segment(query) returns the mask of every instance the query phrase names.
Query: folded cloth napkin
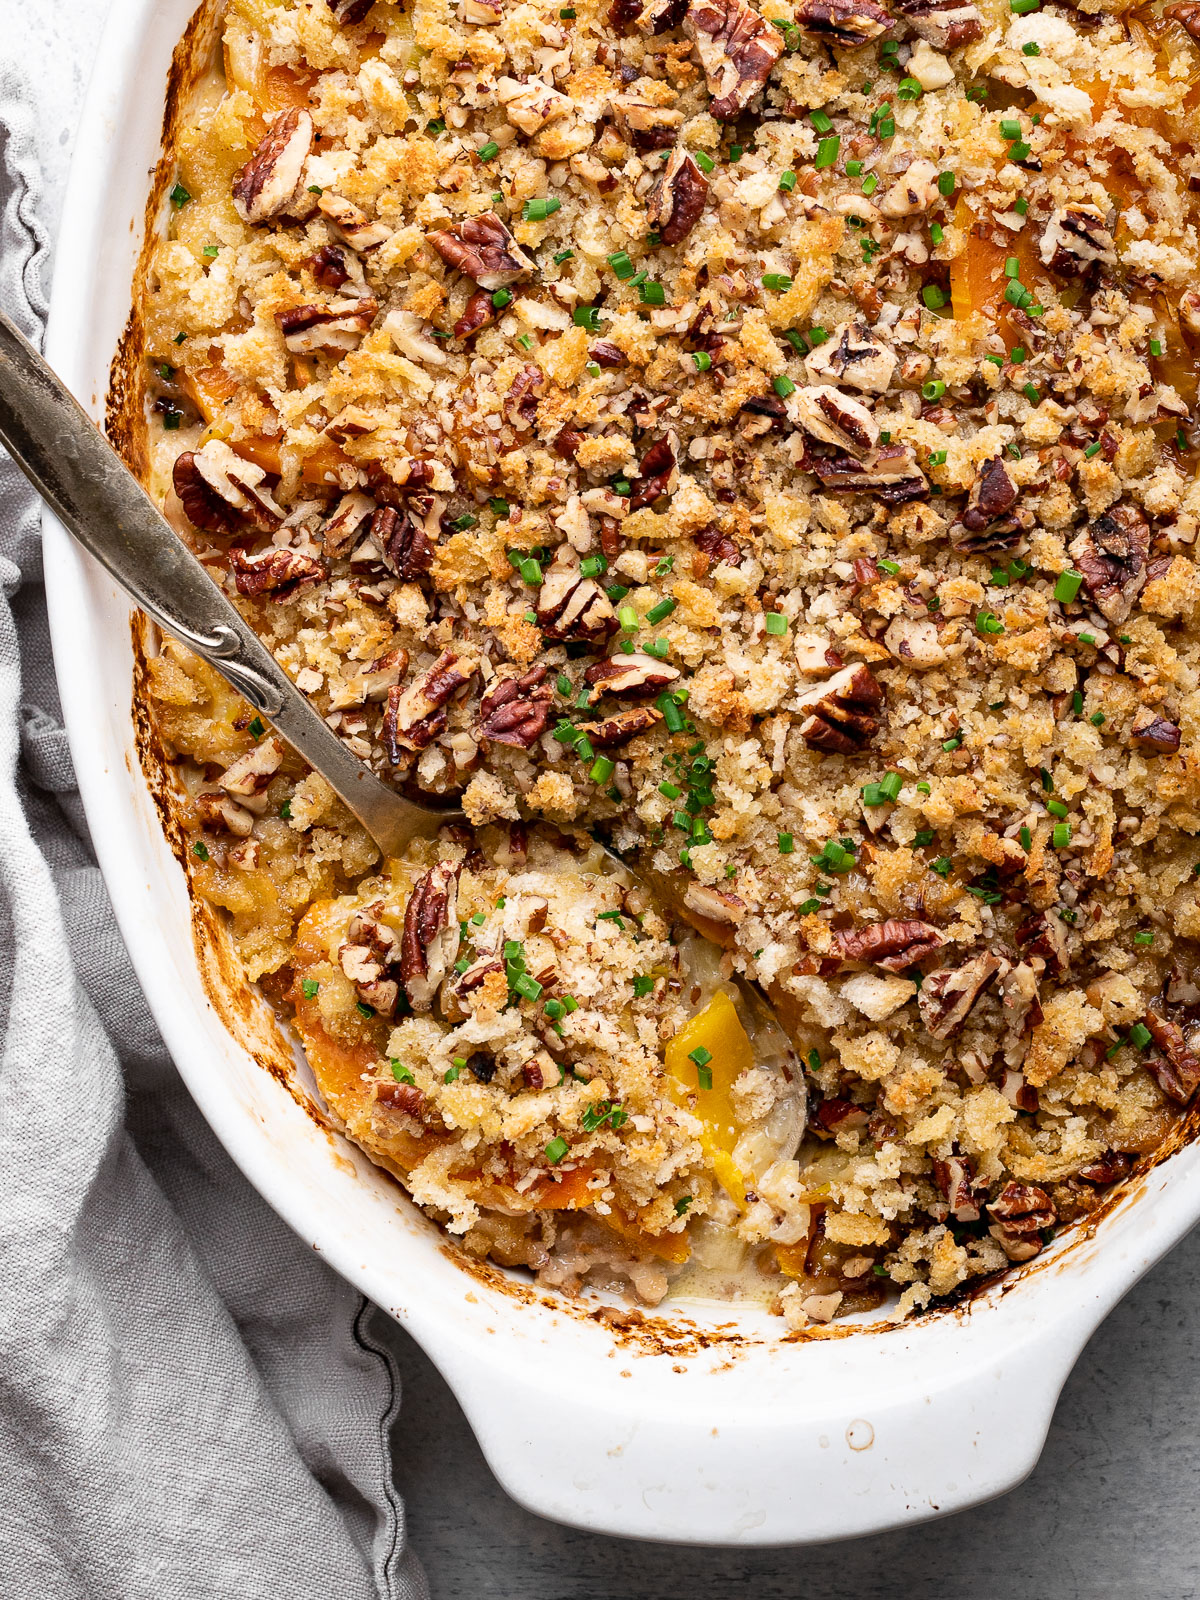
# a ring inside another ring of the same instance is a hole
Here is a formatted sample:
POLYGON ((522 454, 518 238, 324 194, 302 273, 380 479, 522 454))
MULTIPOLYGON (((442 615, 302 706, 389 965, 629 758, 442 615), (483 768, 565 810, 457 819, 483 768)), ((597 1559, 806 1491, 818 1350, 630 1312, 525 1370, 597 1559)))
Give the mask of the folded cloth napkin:
MULTIPOLYGON (((270 1211, 232 1165, 183 1090, 139 991, 90 848, 55 693, 40 567, 39 506, 0 450, 0 1482, 0 1593, 8 1600, 223 1600, 259 1596, 282 1600, 419 1600, 428 1590, 405 1540, 404 1509, 393 1487, 388 1441, 400 1390, 383 1314, 334 1276, 270 1211)), ((0 304, 35 338, 40 334, 49 243, 43 218, 55 214, 59 152, 38 149, 55 122, 38 111, 38 40, 22 30, 25 69, 0 59, 0 304)), ((15 6, 5 37, 18 36, 15 6)))

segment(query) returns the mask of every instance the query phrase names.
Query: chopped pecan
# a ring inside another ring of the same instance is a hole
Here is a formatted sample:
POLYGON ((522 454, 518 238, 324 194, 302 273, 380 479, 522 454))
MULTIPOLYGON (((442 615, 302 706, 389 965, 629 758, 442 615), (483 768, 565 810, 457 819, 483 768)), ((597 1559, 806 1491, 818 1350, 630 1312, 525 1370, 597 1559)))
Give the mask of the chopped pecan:
POLYGON ((1146 518, 1135 506, 1121 503, 1099 516, 1070 543, 1069 550, 1099 610, 1111 623, 1124 621, 1146 581, 1146 565, 1149 552, 1150 532, 1146 518))
POLYGON ((314 279, 324 288, 335 291, 343 286, 349 279, 344 253, 338 246, 328 244, 321 247, 311 259, 310 266, 314 279))
POLYGON ((326 305, 310 304, 275 313, 287 348, 294 353, 309 353, 319 350, 348 351, 356 348, 370 328, 378 309, 378 303, 373 297, 335 301, 326 305))
POLYGON ((853 48, 880 37, 891 27, 892 20, 888 12, 871 0, 801 0, 794 13, 795 24, 810 36, 853 48))
POLYGON ((1162 17, 1178 23, 1194 39, 1200 40, 1200 7, 1195 0, 1175 0, 1175 3, 1164 6, 1162 10, 1162 17))
POLYGON ((946 1160, 934 1159, 932 1164, 935 1182, 946 1199, 950 1215, 959 1223, 975 1222, 979 1220, 986 1193, 986 1188, 976 1188, 973 1169, 968 1158, 956 1153, 946 1160))
POLYGON ((694 542, 710 565, 722 563, 737 564, 741 559, 741 550, 734 540, 713 523, 698 531, 693 537, 694 542))
POLYGON ((1053 1227, 1056 1220, 1056 1211, 1047 1193, 1036 1186, 1009 1180, 994 1200, 988 1203, 987 1210, 996 1221, 989 1228, 990 1235, 997 1240, 1010 1260, 1016 1262, 1029 1260, 1043 1249, 1042 1232, 1053 1227))
POLYGON ((959 0, 895 0, 894 11, 905 20, 914 32, 937 50, 946 53, 980 38, 984 31, 982 14, 976 4, 959 0))
POLYGON ((932 925, 919 920, 904 920, 888 919, 880 923, 868 925, 852 932, 838 932, 837 939, 843 960, 871 962, 892 971, 899 972, 930 955, 946 943, 944 936, 932 925))
POLYGON ((982 463, 970 492, 968 505, 962 516, 962 524, 973 532, 981 532, 993 522, 1011 509, 1018 497, 1018 489, 1009 474, 1002 457, 997 456, 982 463))
POLYGON ((553 712, 553 689, 548 680, 548 667, 538 663, 522 675, 498 679, 481 699, 476 737, 481 742, 499 743, 526 749, 530 748, 545 730, 553 712))
MULTIPOLYGON (((467 1068, 478 1082, 485 1084, 491 1083, 497 1071, 498 1064, 495 1058, 482 1051, 475 1051, 467 1059, 467 1068)), ((500 970, 500 964, 496 963, 496 970, 500 970)))
POLYGON ((351 681, 354 698, 352 703, 384 700, 388 692, 403 677, 408 665, 408 652, 400 647, 395 647, 370 661, 351 681))
POLYGON ((327 190, 318 199, 318 208, 327 219, 339 239, 357 254, 364 254, 379 247, 392 236, 392 228, 380 221, 372 222, 362 210, 344 197, 327 190))
POLYGON ((609 19, 612 26, 619 31, 623 31, 635 23, 641 31, 650 35, 658 35, 681 24, 687 10, 688 0, 613 0, 609 13, 609 19))
POLYGON ((943 1040, 952 1036, 964 1023, 979 997, 1006 963, 990 951, 984 951, 957 968, 944 969, 927 975, 918 996, 918 1007, 925 1030, 934 1038, 943 1040))
POLYGON ((877 203, 878 209, 883 216, 894 219, 906 217, 925 212, 939 201, 938 168, 926 158, 916 158, 901 176, 892 183, 877 203))
POLYGON ((363 21, 370 10, 374 0, 333 0, 331 7, 335 21, 341 26, 354 26, 363 21))
POLYGON ((284 514, 263 484, 266 474, 262 468, 239 457, 226 443, 213 439, 197 452, 185 452, 178 457, 173 467, 173 486, 187 516, 194 525, 209 533, 229 536, 246 524, 260 532, 273 532, 280 526, 284 514))
POLYGON ((808 463, 825 488, 843 492, 869 492, 887 504, 900 504, 929 495, 929 484, 911 447, 905 444, 890 444, 871 451, 862 461, 845 454, 830 458, 817 458, 808 463))
POLYGON ((370 537, 378 548, 385 564, 401 581, 417 581, 432 568, 434 551, 422 522, 408 510, 402 512, 390 506, 382 506, 373 513, 370 526, 370 537))
POLYGON ((593 705, 606 694, 633 699, 652 699, 666 689, 680 676, 679 669, 642 652, 618 653, 597 663, 585 670, 584 679, 592 687, 588 702, 593 705))
POLYGON ((393 765, 400 763, 403 750, 422 750, 444 731, 448 723, 447 702, 469 684, 474 674, 473 668, 463 672, 453 651, 447 649, 431 667, 406 688, 397 685, 390 689, 381 734, 385 749, 393 765))
POLYGON ((515 241, 502 220, 492 212, 462 220, 449 229, 429 234, 427 239, 447 264, 474 279, 482 288, 492 292, 529 276, 535 264, 515 241))
POLYGON ((578 731, 586 735, 596 749, 621 747, 639 734, 648 731, 661 719, 662 714, 653 706, 643 705, 617 712, 605 719, 588 723, 577 724, 578 731))
POLYGON ((825 682, 803 692, 797 697, 796 708, 808 713, 800 728, 801 736, 809 747, 831 753, 851 754, 865 747, 878 729, 877 712, 883 701, 883 689, 866 665, 854 664, 843 668, 825 682))
POLYGON ((533 137, 550 122, 570 114, 573 102, 569 96, 538 78, 523 82, 506 76, 499 81, 498 96, 510 124, 529 137, 533 137))
POLYGON ((1046 969, 1052 976, 1063 976, 1069 967, 1067 927, 1060 917, 1050 911, 1039 911, 1025 921, 1015 932, 1015 941, 1027 957, 1039 957, 1044 961, 1046 969))
POLYGON ((504 416, 514 428, 524 431, 532 427, 536 419, 538 400, 545 387, 545 378, 541 368, 533 364, 526 364, 516 376, 503 401, 504 416))
POLYGON ((936 622, 930 617, 918 618, 899 614, 892 619, 883 636, 883 642, 889 653, 906 664, 922 670, 943 664, 946 659, 946 651, 940 643, 936 622))
POLYGON ((739 925, 744 919, 748 909, 740 897, 728 891, 694 882, 688 886, 683 903, 685 907, 706 920, 723 925, 739 925))
POLYGON ((848 451, 859 457, 866 456, 879 443, 879 428, 869 408, 860 401, 843 393, 833 386, 819 385, 797 388, 788 401, 789 414, 798 425, 814 439, 848 451))
POLYGON ((477 289, 468 298, 462 317, 457 320, 453 330, 455 338, 462 340, 471 336, 495 321, 497 313, 492 300, 492 294, 484 289, 477 289))
POLYGON ((861 319, 852 319, 839 326, 831 338, 811 352, 805 359, 805 368, 811 382, 816 385, 844 383, 860 391, 881 394, 888 389, 896 363, 896 355, 871 333, 861 319))
POLYGON ((651 504, 661 496, 674 493, 678 483, 678 438, 670 431, 665 437, 655 442, 641 459, 637 478, 633 481, 630 509, 635 511, 651 504))
POLYGON ((1107 1186, 1121 1180, 1129 1175, 1133 1165, 1131 1157, 1127 1153, 1110 1150, 1078 1170, 1075 1176, 1083 1181, 1100 1186, 1107 1186))
POLYGON ((675 143, 684 120, 683 112, 673 108, 665 107, 634 94, 619 94, 612 98, 611 105, 614 118, 618 128, 635 150, 642 154, 672 147, 675 143))
POLYGON ((217 780, 226 793, 243 798, 255 799, 264 793, 283 761, 284 747, 278 739, 272 736, 263 739, 243 755, 233 761, 217 780))
POLYGON ((271 594, 278 600, 287 598, 303 585, 323 580, 328 575, 324 563, 315 557, 292 549, 270 547, 251 556, 236 545, 230 548, 230 560, 238 593, 248 596, 271 594))
POLYGON ((1144 1063, 1164 1094, 1179 1104, 1188 1104, 1200 1083, 1200 1061, 1179 1026, 1151 1009, 1143 1019, 1161 1056, 1149 1059, 1144 1063))
POLYGON ((494 973, 504 973, 504 964, 501 960, 483 956, 464 971, 454 987, 456 994, 461 995, 471 993, 482 987, 488 976, 494 973))
POLYGON ((577 562, 560 554, 545 574, 537 595, 537 619, 543 636, 556 641, 579 640, 601 641, 617 631, 619 623, 612 605, 602 587, 594 579, 582 576, 577 562))
POLYGON ((1039 1099, 1037 1089, 1027 1084, 1023 1072, 1007 1068, 1000 1086, 1000 1092, 1015 1110, 1033 1113, 1039 1110, 1039 1099))
POLYGON ((352 915, 347 927, 347 939, 338 949, 338 961, 344 975, 353 983, 361 1001, 386 1019, 394 1016, 401 988, 395 968, 399 955, 399 941, 393 929, 381 920, 383 905, 381 901, 352 915))
POLYGON ((1054 210, 1041 237, 1039 251, 1043 263, 1060 276, 1080 277, 1097 265, 1113 267, 1117 264, 1115 242, 1106 222, 1105 214, 1095 204, 1077 203, 1054 210))
POLYGON ((692 0, 685 19, 685 29, 695 43, 710 95, 709 113, 719 120, 731 120, 744 112, 765 84, 784 47, 783 36, 744 0, 692 0))
POLYGON ((1144 708, 1137 714, 1129 735, 1130 743, 1137 748, 1153 753, 1175 753, 1181 744, 1181 729, 1177 724, 1157 714, 1148 708, 1144 708))
POLYGON ((647 199, 647 219, 649 227, 659 233, 662 243, 669 245, 678 244, 688 235, 703 213, 709 187, 707 179, 691 154, 677 147, 671 154, 661 175, 647 199))
POLYGON ((814 1132, 832 1133, 866 1126, 870 1116, 866 1109, 843 1097, 836 1096, 820 1100, 813 1114, 814 1132))
POLYGON ((589 348, 588 354, 591 360, 602 367, 613 368, 625 365, 627 358, 624 351, 620 347, 610 340, 599 340, 589 348))
POLYGON ((285 211, 301 183, 304 166, 311 150, 314 132, 312 118, 307 111, 295 107, 279 114, 245 166, 240 170, 233 182, 232 193, 235 208, 244 222, 254 225, 268 221, 285 211))
POLYGON ((460 945, 460 932, 457 914, 457 887, 458 867, 451 861, 440 861, 417 882, 406 908, 401 946, 400 968, 402 980, 411 1005, 416 1012, 430 1012, 439 987, 454 966, 460 945))
POLYGON ((195 801, 195 809, 202 826, 212 831, 226 830, 240 837, 246 837, 251 833, 254 822, 253 813, 235 802, 228 795, 214 791, 197 794, 195 801))
POLYGON ((498 0, 460 0, 459 9, 459 19, 465 23, 477 26, 495 26, 501 22, 504 10, 498 0))
POLYGON ((426 1102, 426 1097, 423 1091, 414 1084, 384 1081, 376 1086, 375 1098, 377 1102, 421 1121, 426 1102))
POLYGON ((323 526, 321 533, 324 550, 327 557, 334 559, 342 555, 353 545, 366 523, 370 520, 376 509, 374 501, 360 491, 350 491, 341 497, 332 514, 323 526))

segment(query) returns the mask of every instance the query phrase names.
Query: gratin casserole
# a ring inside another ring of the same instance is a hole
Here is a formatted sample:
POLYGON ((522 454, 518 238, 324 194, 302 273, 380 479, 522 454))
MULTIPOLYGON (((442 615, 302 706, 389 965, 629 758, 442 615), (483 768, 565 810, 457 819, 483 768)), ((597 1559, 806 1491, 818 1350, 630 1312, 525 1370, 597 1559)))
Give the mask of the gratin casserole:
POLYGON ((386 864, 328 790, 208 668, 168 641, 147 665, 146 693, 187 797, 195 890, 226 913, 245 970, 297 1029, 332 1114, 472 1254, 530 1268, 547 1284, 619 1283, 652 1304, 673 1284, 768 1294, 792 1327, 889 1301, 897 1317, 1032 1255, 1160 1144, 1197 1088, 1197 723, 1195 397, 1195 6, 1100 12, 1011 1, 617 0, 602 6, 228 0, 221 60, 186 117, 164 228, 139 291, 147 345, 152 483, 173 522, 343 739, 373 768, 431 796, 460 796, 470 824, 386 864), (658 897, 611 869, 594 835, 635 860, 658 897), (791 1038, 764 1024, 745 978, 767 988, 791 1038))

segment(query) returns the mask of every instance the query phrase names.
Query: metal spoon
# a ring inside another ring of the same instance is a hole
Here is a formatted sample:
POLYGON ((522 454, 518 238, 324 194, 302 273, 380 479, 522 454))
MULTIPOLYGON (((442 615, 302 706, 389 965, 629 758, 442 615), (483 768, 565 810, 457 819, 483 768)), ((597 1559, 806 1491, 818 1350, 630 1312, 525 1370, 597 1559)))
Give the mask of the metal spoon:
POLYGON ((39 353, 0 311, 0 442, 63 524, 147 614, 220 673, 331 786, 387 857, 400 855, 414 838, 433 836, 444 823, 462 818, 459 808, 439 809, 414 803, 375 776, 338 739, 181 540, 132 473, 39 353))

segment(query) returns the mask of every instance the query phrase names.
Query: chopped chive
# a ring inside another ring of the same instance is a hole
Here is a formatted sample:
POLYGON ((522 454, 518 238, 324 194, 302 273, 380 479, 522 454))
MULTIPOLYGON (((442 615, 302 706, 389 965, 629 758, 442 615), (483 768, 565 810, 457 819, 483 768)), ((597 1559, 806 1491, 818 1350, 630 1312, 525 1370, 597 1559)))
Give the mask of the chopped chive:
POLYGON ((788 855, 794 853, 794 837, 791 833, 781 832, 777 835, 778 850, 780 854, 788 855))
POLYGON ((684 728, 686 720, 680 708, 673 695, 665 692, 655 700, 655 705, 661 712, 668 731, 672 733, 681 732, 684 728))
POLYGON ((1071 835, 1070 823, 1060 822, 1053 827, 1052 834, 1052 846, 1057 850, 1066 849, 1070 843, 1071 835))
POLYGON ((1029 202, 1027 198, 1023 196, 1017 199, 1014 204, 1014 208, 1019 215, 1023 216, 1027 215, 1029 202))
POLYGON ((1077 596, 1083 582, 1082 574, 1070 570, 1066 570, 1058 575, 1053 593, 1055 601, 1065 604, 1073 602, 1077 596))
POLYGON ((506 288, 501 288, 493 293, 491 298, 493 308, 499 310, 504 308, 512 302, 513 296, 511 291, 506 288))
POLYGON ((952 869, 952 863, 949 857, 942 856, 934 861, 930 866, 930 870, 947 879, 952 869))
POLYGON ((927 308, 934 311, 941 309, 946 304, 944 292, 937 284, 925 285, 921 292, 922 299, 927 308))
POLYGON ((688 1059, 692 1061, 697 1067, 705 1067, 713 1060, 712 1053, 701 1045, 689 1053, 688 1059))
POLYGON ((657 306, 666 305, 666 294, 664 286, 660 283, 655 281, 650 281, 639 286, 639 293, 642 303, 657 306))
POLYGON ((320 985, 318 980, 312 979, 304 979, 302 982, 302 990, 305 997, 309 999, 315 998, 319 991, 320 985))
POLYGON ((597 307, 589 305, 574 308, 572 315, 574 324, 582 327, 592 332, 598 331, 600 320, 600 313, 597 307))
POLYGON ((634 276, 635 270, 631 260, 626 251, 620 250, 610 254, 607 258, 608 265, 619 278, 624 281, 634 276))
POLYGON ((862 180, 861 187, 861 192, 868 197, 874 193, 878 186, 878 175, 874 173, 870 173, 862 180))
POLYGON ((646 623, 655 625, 663 621, 673 613, 677 606, 677 601, 673 598, 668 597, 655 604, 646 614, 646 623))
POLYGON ((182 184, 176 183, 170 193, 170 201, 175 210, 181 210, 193 197, 182 184))
POLYGON ((1047 801, 1046 806, 1048 811, 1053 815, 1059 818, 1066 818, 1069 813, 1066 804, 1055 798, 1047 801))
POLYGON ((202 254, 207 258, 214 258, 219 255, 220 245, 211 244, 203 247, 202 254))
POLYGON ((711 356, 706 352, 692 352, 691 359, 697 371, 708 371, 711 367, 711 356))
POLYGON ((783 636, 787 633, 788 623, 785 615, 776 613, 767 613, 764 619, 764 624, 767 634, 777 636, 783 636))
POLYGON ((944 242, 944 231, 940 223, 935 222, 930 225, 930 238, 932 243, 936 246, 944 242))
POLYGON ((693 158, 698 166, 707 174, 711 173, 714 169, 716 164, 712 158, 704 151, 694 151, 693 158))
POLYGON ((559 1164, 568 1153, 570 1147, 567 1141, 560 1136, 550 1141, 545 1147, 545 1155, 551 1164, 559 1164))
POLYGON ((589 775, 592 781, 599 784, 606 783, 615 771, 615 762, 610 758, 601 756, 596 758, 590 769, 589 775))
POLYGON ((573 249, 568 248, 560 251, 555 254, 552 259, 555 264, 560 264, 574 257, 574 253, 573 249))
POLYGON ((1135 933, 1133 942, 1138 945, 1151 945, 1154 941, 1154 933, 1149 931, 1135 933))
POLYGON ((666 798, 670 800, 675 800, 679 798, 683 792, 681 788, 674 784, 669 782, 663 782, 658 787, 658 792, 666 798))
POLYGON ((789 170, 782 173, 779 179, 778 187, 783 190, 790 192, 794 189, 796 182, 796 175, 794 171, 789 170))
POLYGON ((778 292, 785 292, 792 287, 792 278, 786 274, 772 273, 763 274, 761 281, 766 288, 778 292))
POLYGON ((376 1014, 375 1008, 363 1002, 360 1001, 356 1003, 356 1008, 360 1015, 366 1019, 373 1018, 376 1014))
POLYGON ((941 380, 930 380, 922 386, 922 395, 925 400, 932 401, 940 398, 946 393, 946 383, 941 380))
POLYGON ((864 163, 860 160, 848 160, 845 164, 845 171, 848 176, 856 177, 861 175, 864 163))
POLYGON ((479 159, 484 162, 489 161, 495 157, 499 152, 499 145, 494 141, 490 141, 479 149, 477 153, 479 159))
POLYGON ((712 1089, 713 1085, 713 1077, 711 1068, 707 1066, 697 1066, 697 1072, 698 1088, 704 1091, 708 1091, 712 1089))
POLYGON ((947 170, 940 173, 937 180, 937 186, 940 194, 944 197, 949 197, 953 193, 957 182, 955 173, 951 170, 947 170))
POLYGON ((837 159, 840 148, 840 137, 835 135, 830 137, 819 139, 816 155, 814 161, 814 166, 819 169, 827 168, 833 166, 837 159))
POLYGON ((889 559, 883 558, 878 558, 876 564, 879 569, 890 576, 894 576, 899 574, 900 570, 899 564, 889 559))
POLYGON ((796 384, 785 374, 781 374, 773 380, 773 388, 778 396, 785 399, 795 392, 796 384))
POLYGON ((561 200, 551 197, 540 197, 527 200, 522 214, 525 221, 539 221, 547 219, 561 208, 561 200))
POLYGON ((1103 725, 1106 720, 1106 714, 1102 712, 1094 712, 1089 719, 1093 726, 1099 727, 1103 725))
POLYGON ((897 87, 897 95, 900 100, 909 101, 915 101, 919 99, 922 93, 922 88, 919 81, 911 77, 903 77, 897 87))

